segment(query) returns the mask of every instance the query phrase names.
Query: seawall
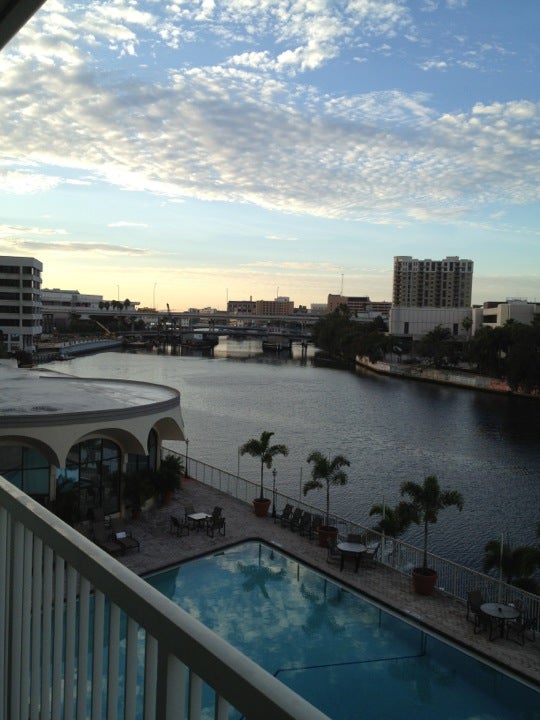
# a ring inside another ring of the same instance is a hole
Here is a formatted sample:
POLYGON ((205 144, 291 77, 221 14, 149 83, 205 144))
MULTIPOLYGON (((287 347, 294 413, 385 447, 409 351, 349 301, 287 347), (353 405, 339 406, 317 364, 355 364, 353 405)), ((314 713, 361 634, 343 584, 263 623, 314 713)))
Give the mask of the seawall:
POLYGON ((527 394, 519 391, 513 391, 505 380, 467 373, 461 373, 456 370, 450 370, 430 368, 424 368, 418 365, 409 365, 379 361, 373 362, 367 357, 356 356, 356 364, 377 373, 421 381, 448 385, 480 391, 538 399, 538 395, 527 394))

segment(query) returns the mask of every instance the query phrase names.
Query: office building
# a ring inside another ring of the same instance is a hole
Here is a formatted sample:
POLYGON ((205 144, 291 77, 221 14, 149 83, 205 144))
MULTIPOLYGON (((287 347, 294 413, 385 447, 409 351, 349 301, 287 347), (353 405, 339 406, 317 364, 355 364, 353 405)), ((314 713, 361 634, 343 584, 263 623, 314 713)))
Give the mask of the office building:
POLYGON ((6 352, 32 352, 35 348, 35 340, 42 332, 41 290, 41 275, 43 268, 42 263, 34 258, 22 257, 0 256, 0 334, 6 352))

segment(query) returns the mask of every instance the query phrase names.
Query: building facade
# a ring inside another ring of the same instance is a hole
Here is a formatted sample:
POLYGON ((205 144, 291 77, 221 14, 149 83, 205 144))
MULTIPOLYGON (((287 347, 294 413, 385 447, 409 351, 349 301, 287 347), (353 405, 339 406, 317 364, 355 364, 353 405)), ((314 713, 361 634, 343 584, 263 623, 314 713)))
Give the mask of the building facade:
POLYGON ((391 303, 386 301, 373 301, 367 296, 346 296, 334 294, 329 294, 327 302, 327 312, 332 313, 341 305, 346 305, 350 311, 356 314, 366 314, 375 316, 380 315, 388 319, 391 303))
POLYGON ((42 333, 41 276, 43 266, 41 262, 34 258, 22 257, 0 256, 0 331, 4 349, 8 352, 33 352, 35 348, 35 339, 42 333))
POLYGON ((504 326, 509 320, 525 324, 531 324, 534 320, 535 316, 540 316, 540 304, 521 299, 509 299, 503 302, 497 301, 487 301, 480 307, 473 308, 472 315, 472 334, 482 327, 486 326, 494 328, 504 326))
POLYGON ((392 303, 394 307, 462 308, 471 306, 473 268, 474 264, 472 260, 460 258, 456 256, 448 256, 444 260, 416 259, 409 256, 395 256, 394 261, 393 288, 392 303))
POLYGON ((294 311, 294 302, 290 301, 288 297, 277 297, 274 301, 258 300, 255 304, 255 313, 258 315, 267 315, 271 316, 280 315, 291 315, 294 311))

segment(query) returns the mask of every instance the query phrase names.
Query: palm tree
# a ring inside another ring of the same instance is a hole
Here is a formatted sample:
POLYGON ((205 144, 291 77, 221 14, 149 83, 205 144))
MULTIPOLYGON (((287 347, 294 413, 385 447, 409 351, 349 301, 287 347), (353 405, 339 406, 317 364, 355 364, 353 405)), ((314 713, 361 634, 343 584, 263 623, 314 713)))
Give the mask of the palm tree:
POLYGON ((280 455, 287 456, 289 451, 287 447, 283 444, 270 445, 270 441, 274 433, 267 431, 262 431, 260 438, 253 438, 247 441, 240 449, 240 455, 248 454, 254 457, 260 458, 261 465, 260 474, 260 493, 259 500, 264 500, 264 487, 263 483, 264 465, 269 469, 272 467, 275 456, 280 455))
POLYGON ((325 482, 326 486, 326 526, 329 526, 330 518, 330 485, 345 485, 348 481, 348 477, 346 473, 342 468, 345 466, 351 466, 349 460, 342 455, 336 455, 332 460, 318 451, 314 451, 307 458, 307 463, 313 463, 313 467, 311 472, 312 478, 304 483, 303 490, 304 497, 310 490, 323 488, 325 482))
POLYGON ((446 507, 456 506, 461 512, 464 500, 462 494, 455 490, 441 490, 436 476, 427 476, 421 484, 411 481, 403 482, 400 487, 401 495, 407 495, 410 499, 407 504, 413 522, 424 527, 424 540, 422 572, 428 575, 427 556, 428 527, 437 521, 439 512, 446 507))
POLYGON ((512 584, 532 592, 538 592, 538 583, 531 577, 540 565, 540 551, 534 546, 521 546, 513 548, 506 543, 501 549, 501 540, 491 540, 486 544, 483 565, 484 572, 488 572, 493 569, 500 570, 508 584, 512 584))
POLYGON ((374 504, 369 511, 369 516, 378 515, 382 518, 373 528, 378 532, 383 533, 391 537, 395 538, 402 534, 410 525, 413 520, 410 510, 410 505, 405 501, 401 501, 395 508, 389 507, 382 504, 374 504))

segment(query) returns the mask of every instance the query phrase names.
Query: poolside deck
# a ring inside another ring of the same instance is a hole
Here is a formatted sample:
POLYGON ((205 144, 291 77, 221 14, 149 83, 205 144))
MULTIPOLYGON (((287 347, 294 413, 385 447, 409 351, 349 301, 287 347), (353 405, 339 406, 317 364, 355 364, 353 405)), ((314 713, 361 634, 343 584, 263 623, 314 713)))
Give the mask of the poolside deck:
POLYGON ((424 626, 432 629, 449 640, 481 656, 484 661, 503 667, 540 689, 540 636, 533 642, 526 641, 523 647, 511 639, 496 639, 490 642, 485 633, 474 635, 472 623, 466 621, 464 604, 441 594, 426 597, 414 594, 410 578, 384 567, 362 568, 356 574, 352 565, 347 563, 342 573, 338 565, 327 563, 327 552, 316 543, 273 522, 271 516, 264 519, 255 517, 251 506, 194 480, 189 479, 182 481, 182 488, 177 494, 171 505, 147 511, 142 518, 132 522, 133 535, 140 540, 141 552, 131 552, 119 559, 137 574, 143 574, 214 551, 218 548, 248 539, 258 539, 274 544, 289 554, 353 588, 424 626), (190 532, 189 536, 178 537, 169 533, 169 515, 184 516, 184 504, 192 504, 197 511, 211 512, 214 506, 221 505, 226 521, 226 535, 210 537, 204 532, 190 532))

